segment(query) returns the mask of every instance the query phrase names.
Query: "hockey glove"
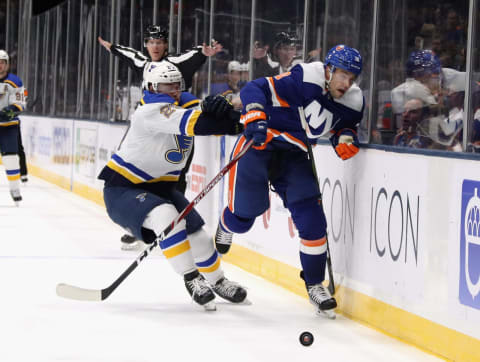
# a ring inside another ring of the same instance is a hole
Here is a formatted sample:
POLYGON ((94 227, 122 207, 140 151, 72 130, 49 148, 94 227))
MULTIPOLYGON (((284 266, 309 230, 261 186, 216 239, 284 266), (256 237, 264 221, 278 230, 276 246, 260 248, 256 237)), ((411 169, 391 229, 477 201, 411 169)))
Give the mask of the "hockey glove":
POLYGON ((4 122, 8 122, 10 121, 18 115, 18 108, 17 108, 13 105, 9 105, 1 110, 0 113, 0 121, 4 122))
POLYGON ((217 119, 221 119, 227 117, 228 112, 233 109, 233 105, 223 96, 219 95, 215 96, 210 95, 205 98, 202 103, 201 108, 203 112, 208 113, 212 115, 217 119))
POLYGON ((252 138, 254 142, 254 146, 262 146, 265 142, 267 138, 267 129, 268 129, 266 120, 261 120, 248 123, 244 130, 244 134, 246 138, 247 142, 252 138))
POLYGON ((344 160, 351 158, 359 152, 359 141, 355 131, 351 129, 342 129, 330 137, 330 141, 336 152, 338 156, 344 160))

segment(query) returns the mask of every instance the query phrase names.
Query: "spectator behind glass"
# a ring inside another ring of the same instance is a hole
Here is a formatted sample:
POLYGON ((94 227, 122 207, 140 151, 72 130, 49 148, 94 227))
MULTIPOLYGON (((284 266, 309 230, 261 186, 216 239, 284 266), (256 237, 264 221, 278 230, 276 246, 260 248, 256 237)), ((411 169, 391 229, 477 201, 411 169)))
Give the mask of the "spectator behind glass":
POLYGON ((210 93, 214 95, 220 94, 226 97, 233 104, 235 109, 241 109, 241 104, 239 98, 239 93, 248 80, 248 63, 241 63, 235 60, 233 60, 228 63, 227 72, 227 77, 226 82, 212 84, 210 93))
POLYGON ((424 110, 421 114, 421 119, 417 120, 417 130, 422 136, 429 137, 433 142, 429 143, 429 148, 448 150, 461 151, 460 141, 463 124, 463 101, 465 86, 465 73, 447 68, 442 68, 438 57, 430 50, 419 50, 411 53, 406 65, 407 80, 392 90, 392 105, 395 118, 397 122, 397 127, 402 129, 406 112, 412 110, 410 100, 417 100, 422 103, 424 110))
POLYGON ((428 148, 431 142, 429 138, 423 136, 419 133, 418 126, 424 116, 424 111, 423 102, 418 99, 411 99, 406 102, 404 106, 404 110, 402 114, 402 127, 396 135, 393 141, 393 145, 398 146, 418 148, 428 148))
POLYGON ((281 32, 276 35, 275 40, 271 54, 268 53, 269 47, 268 45, 263 45, 258 41, 255 42, 253 53, 253 79, 278 75, 289 71, 294 65, 298 64, 302 60, 296 58, 298 40, 295 35, 285 32, 281 32))

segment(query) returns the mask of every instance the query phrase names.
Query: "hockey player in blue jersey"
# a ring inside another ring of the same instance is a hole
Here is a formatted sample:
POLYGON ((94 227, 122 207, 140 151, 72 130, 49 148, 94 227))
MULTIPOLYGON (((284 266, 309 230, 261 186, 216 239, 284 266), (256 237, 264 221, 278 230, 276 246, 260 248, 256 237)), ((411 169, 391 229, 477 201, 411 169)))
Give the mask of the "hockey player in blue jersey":
POLYGON ((290 212, 300 236, 300 258, 305 282, 310 299, 320 312, 332 317, 336 302, 323 285, 326 261, 326 219, 320 203, 320 193, 307 152, 306 142, 314 142, 313 138, 329 134, 331 143, 339 157, 345 160, 355 155, 359 150, 359 142, 355 130, 363 115, 364 103, 362 92, 355 82, 362 69, 362 61, 358 50, 339 44, 328 52, 325 62, 302 63, 293 67, 291 71, 277 76, 257 79, 248 83, 240 92, 243 108, 241 121, 245 127, 244 133, 237 141, 232 152, 233 157, 249 139, 253 138, 255 144, 229 173, 228 205, 222 212, 215 237, 217 250, 221 253, 227 253, 230 247, 233 233, 245 233, 252 227, 256 217, 265 212, 269 206, 269 184, 282 199, 285 206, 290 212), (303 129, 300 114, 306 119, 307 127, 303 129))
MULTIPOLYGON (((130 129, 119 148, 101 172, 99 178, 105 180, 104 198, 108 214, 112 220, 146 243, 151 243, 190 202, 176 189, 176 185, 191 150, 193 136, 220 134, 237 134, 241 132, 240 113, 233 111, 233 107, 222 97, 209 97, 202 103, 202 109, 182 108, 196 99, 192 94, 180 91, 182 75, 174 65, 168 62, 161 62, 151 69, 145 79, 148 90, 143 98, 142 105, 138 107, 133 116, 130 129)), ((247 294, 245 289, 239 285, 226 279, 220 265, 220 259, 210 237, 203 228, 203 218, 193 209, 160 243, 160 248, 176 272, 184 277, 185 285, 193 300, 207 309, 214 309, 214 292, 224 298, 236 304, 245 300, 247 294)))
POLYGON ((22 80, 17 76, 8 72, 9 68, 9 57, 6 51, 0 49, 0 148, 3 162, 9 183, 10 193, 13 200, 17 206, 22 199, 20 192, 20 178, 19 145, 19 120, 18 116, 24 109, 26 105, 26 92, 23 86, 22 80))

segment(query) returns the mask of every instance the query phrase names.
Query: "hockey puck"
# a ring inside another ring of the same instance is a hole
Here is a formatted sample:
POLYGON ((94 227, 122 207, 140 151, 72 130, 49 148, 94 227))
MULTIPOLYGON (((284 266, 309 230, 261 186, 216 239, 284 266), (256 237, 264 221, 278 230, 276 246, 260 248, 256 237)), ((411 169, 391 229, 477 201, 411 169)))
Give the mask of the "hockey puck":
POLYGON ((303 346, 309 346, 313 344, 314 339, 313 335, 309 332, 302 332, 299 338, 300 342, 303 346))

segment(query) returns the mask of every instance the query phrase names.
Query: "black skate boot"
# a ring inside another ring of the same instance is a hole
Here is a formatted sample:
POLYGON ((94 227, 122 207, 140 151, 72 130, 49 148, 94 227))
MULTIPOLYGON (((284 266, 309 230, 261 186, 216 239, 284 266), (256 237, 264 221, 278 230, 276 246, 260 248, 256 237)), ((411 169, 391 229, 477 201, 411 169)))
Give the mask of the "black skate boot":
POLYGON ((233 303, 241 303, 246 300, 247 292, 242 286, 241 287, 238 283, 230 281, 224 277, 217 281, 213 288, 214 292, 221 297, 233 303))
POLYGON ((22 197, 19 189, 12 189, 14 190, 10 190, 10 193, 12 198, 15 203, 16 206, 19 206, 19 202, 22 201, 22 197))
POLYGON ((214 240, 215 240, 215 244, 217 251, 221 254, 226 254, 229 250, 232 243, 232 238, 233 234, 223 230, 223 229, 219 222, 216 232, 214 240))
MULTIPOLYGON (((335 319, 336 315, 333 310, 337 307, 337 304, 335 298, 331 296, 329 291, 327 287, 324 287, 321 283, 313 285, 307 285, 305 281, 305 285, 309 296, 310 303, 317 308, 317 314, 324 316, 330 319, 335 319)), ((303 270, 300 274, 301 278, 305 280, 304 277, 303 270)))
POLYGON ((212 291, 203 277, 197 270, 192 272, 184 275, 184 280, 187 290, 192 297, 195 302, 202 306, 208 311, 212 311, 216 310, 214 299, 215 299, 215 295, 212 291))
POLYGON ((21 175, 21 182, 24 183, 28 182, 28 176, 26 175, 21 175))
POLYGON ((121 237, 121 250, 134 250, 138 249, 140 245, 134 236, 127 234, 126 234, 121 237))

